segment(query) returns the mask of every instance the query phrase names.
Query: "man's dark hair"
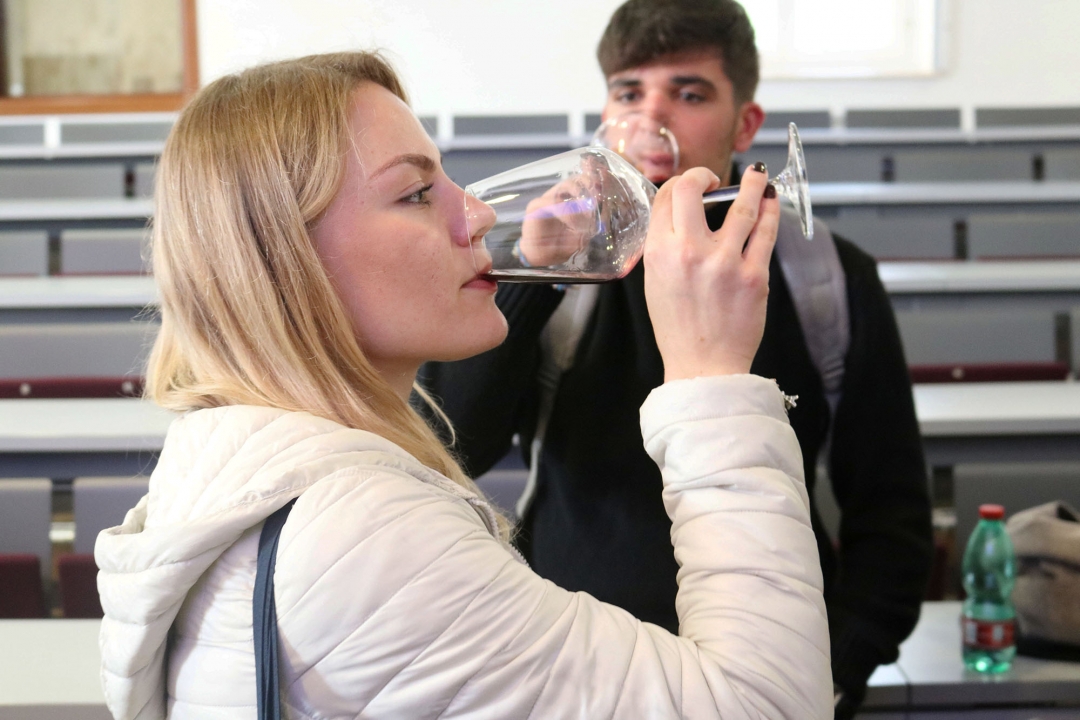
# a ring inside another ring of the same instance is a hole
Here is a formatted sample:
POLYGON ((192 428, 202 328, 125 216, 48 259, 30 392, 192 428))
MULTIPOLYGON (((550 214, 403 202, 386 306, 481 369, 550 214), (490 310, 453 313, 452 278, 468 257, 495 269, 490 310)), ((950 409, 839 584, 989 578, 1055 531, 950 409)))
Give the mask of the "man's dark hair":
POLYGON ((597 57, 605 78, 621 71, 643 65, 662 56, 704 50, 715 51, 721 60, 724 72, 733 85, 736 101, 741 103, 753 99, 759 77, 759 61, 753 28, 742 6, 733 0, 628 0, 614 12, 598 46, 597 57))

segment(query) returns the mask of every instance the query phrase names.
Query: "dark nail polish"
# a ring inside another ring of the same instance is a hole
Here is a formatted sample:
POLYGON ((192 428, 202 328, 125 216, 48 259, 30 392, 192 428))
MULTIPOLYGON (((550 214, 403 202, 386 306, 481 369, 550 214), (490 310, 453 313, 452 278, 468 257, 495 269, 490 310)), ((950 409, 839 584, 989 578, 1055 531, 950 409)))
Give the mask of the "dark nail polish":
POLYGON ((763 173, 767 173, 767 168, 764 162, 759 161, 753 165, 753 169, 759 172, 763 173))
POLYGON ((775 186, 771 184, 767 184, 763 194, 766 199, 771 199, 776 197, 777 193, 775 186))

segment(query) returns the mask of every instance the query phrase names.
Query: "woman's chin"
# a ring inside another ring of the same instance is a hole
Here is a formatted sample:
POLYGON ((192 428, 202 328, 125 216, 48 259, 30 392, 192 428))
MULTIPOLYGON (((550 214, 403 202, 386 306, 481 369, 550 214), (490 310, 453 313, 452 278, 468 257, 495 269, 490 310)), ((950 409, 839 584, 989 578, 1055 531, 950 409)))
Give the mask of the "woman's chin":
POLYGON ((508 334, 508 324, 501 312, 496 309, 497 317, 492 317, 482 333, 478 331, 477 336, 478 343, 475 350, 465 357, 470 357, 485 352, 501 345, 505 340, 508 334))
POLYGON ((486 317, 483 323, 474 325, 467 329, 461 327, 455 338, 458 342, 452 348, 448 348, 438 357, 430 358, 435 361, 446 362, 462 360, 478 355, 501 345, 508 335, 508 325, 502 314, 496 309, 494 314, 486 317))

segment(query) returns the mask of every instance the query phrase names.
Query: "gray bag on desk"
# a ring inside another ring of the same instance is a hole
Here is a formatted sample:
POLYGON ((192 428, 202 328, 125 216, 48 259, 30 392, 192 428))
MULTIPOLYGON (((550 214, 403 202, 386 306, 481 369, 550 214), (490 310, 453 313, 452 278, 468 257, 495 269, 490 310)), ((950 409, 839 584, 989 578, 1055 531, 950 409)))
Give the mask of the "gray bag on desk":
POLYGON ((1013 597, 1022 641, 1017 645, 1020 651, 1025 652, 1024 643, 1035 646, 1029 654, 1045 656, 1057 646, 1058 652, 1068 654, 1071 645, 1080 657, 1080 516, 1074 508, 1063 502, 1052 502, 1019 512, 1008 520, 1006 527, 1015 548, 1018 564, 1018 571, 1013 597))

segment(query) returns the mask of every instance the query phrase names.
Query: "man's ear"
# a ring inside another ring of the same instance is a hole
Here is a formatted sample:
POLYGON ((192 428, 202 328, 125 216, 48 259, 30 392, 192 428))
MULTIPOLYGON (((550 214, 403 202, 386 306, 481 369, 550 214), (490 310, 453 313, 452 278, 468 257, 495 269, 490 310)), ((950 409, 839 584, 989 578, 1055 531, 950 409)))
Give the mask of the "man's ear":
POLYGON ((736 126, 736 130, 733 147, 734 153, 742 153, 747 151, 751 146, 756 134, 763 124, 766 116, 762 107, 754 101, 747 101, 739 108, 736 126))

